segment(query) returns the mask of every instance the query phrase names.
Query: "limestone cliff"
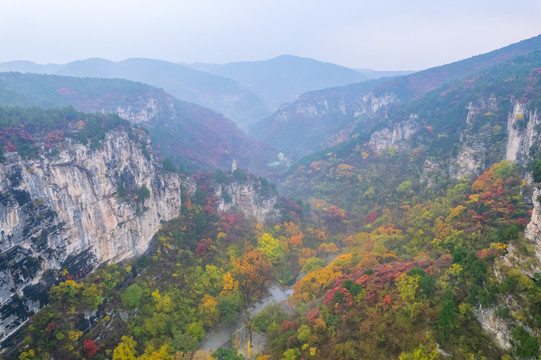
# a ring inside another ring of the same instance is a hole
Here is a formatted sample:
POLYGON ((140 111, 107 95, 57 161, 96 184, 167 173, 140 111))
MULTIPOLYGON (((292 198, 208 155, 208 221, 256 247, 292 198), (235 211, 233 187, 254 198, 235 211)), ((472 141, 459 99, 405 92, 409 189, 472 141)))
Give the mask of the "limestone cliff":
POLYGON ((277 221, 280 217, 280 210, 276 207, 279 203, 279 195, 274 185, 270 183, 265 179, 252 174, 248 174, 240 170, 236 170, 233 174, 228 173, 219 172, 219 176, 209 173, 200 173, 185 179, 182 185, 185 192, 190 198, 196 196, 197 190, 205 189, 206 194, 218 213, 227 212, 239 212, 248 217, 254 217, 259 223, 277 221))
POLYGON ((332 145, 336 145, 349 140, 357 126, 361 127, 372 128, 374 124, 365 115, 374 113, 390 104, 398 101, 397 96, 391 93, 376 95, 369 91, 361 94, 344 88, 328 97, 326 91, 316 91, 304 94, 295 101, 281 106, 273 115, 251 126, 251 133, 257 138, 262 140, 289 155, 299 158, 332 145))
POLYGON ((538 199, 541 194, 541 187, 538 185, 536 185, 532 196, 532 201, 534 205, 534 208, 532 212, 531 219, 526 228, 525 232, 525 236, 531 241, 537 258, 539 263, 541 263, 541 203, 538 199))
POLYGON ((49 288, 64 268, 75 278, 85 275, 97 265, 107 261, 118 261, 140 254, 146 250, 152 237, 162 222, 177 216, 180 210, 180 179, 176 174, 164 173, 151 156, 143 151, 150 139, 143 133, 136 131, 131 139, 125 131, 117 130, 108 133, 98 148, 94 149, 67 137, 56 155, 42 150, 37 158, 26 160, 14 152, 6 154, 6 160, 0 168, 0 340, 15 331, 29 316, 43 305, 49 288))
MULTIPOLYGON (((539 131, 541 121, 537 114, 537 109, 529 110, 527 104, 518 101, 514 106, 513 111, 509 114, 507 127, 508 137, 505 159, 513 161, 520 165, 525 166, 530 162, 538 149, 540 136, 539 131)), ((525 235, 531 242, 538 260, 541 261, 541 203, 537 200, 541 193, 541 188, 538 184, 534 183, 530 175, 526 174, 529 186, 532 190, 532 197, 531 201, 533 208, 531 219, 525 231, 525 235)))
POLYGON ((465 125, 460 134, 460 149, 455 157, 451 158, 449 166, 449 173, 454 179, 459 179, 465 176, 475 177, 479 175, 492 163, 500 159, 494 154, 500 153, 504 151, 503 146, 497 145, 502 141, 498 138, 504 135, 504 131, 499 124, 500 118, 507 116, 502 114, 496 118, 490 114, 497 113, 503 113, 499 106, 495 96, 492 95, 487 98, 480 97, 475 104, 470 102, 466 108, 468 112, 465 120, 460 121, 465 125))
POLYGON ((228 212, 234 210, 239 211, 250 217, 254 217, 258 222, 262 223, 266 221, 275 221, 279 219, 279 211, 275 207, 278 200, 278 196, 267 191, 265 186, 260 181, 253 181, 235 182, 228 184, 223 184, 216 187, 215 192, 216 196, 219 200, 217 202, 217 210, 220 212, 228 212))
MULTIPOLYGON (((526 172, 525 176, 528 184, 525 189, 531 189, 531 191, 525 191, 524 197, 531 196, 531 201, 533 208, 530 221, 525 230, 525 235, 531 246, 532 252, 526 256, 513 242, 507 245, 508 254, 495 260, 494 271, 497 279, 501 282, 505 277, 505 273, 512 269, 520 270, 523 275, 534 279, 541 268, 541 203, 537 200, 541 192, 540 186, 534 183, 530 174, 526 172)), ((496 306, 485 308, 480 307, 475 310, 475 315, 483 328, 494 340, 499 347, 506 350, 511 349, 513 345, 511 330, 515 324, 524 328, 530 333, 534 333, 525 323, 528 319, 523 316, 519 318, 513 314, 520 314, 525 307, 523 296, 518 292, 499 296, 496 306), (505 320, 495 314, 498 307, 506 308, 512 314, 512 318, 505 320)), ((508 115, 507 124, 507 139, 504 156, 506 160, 513 161, 521 166, 526 166, 531 160, 537 149, 539 136, 538 130, 540 122, 537 115, 537 108, 529 112, 527 103, 516 102, 508 115)))
POLYGON ((391 127, 386 127, 373 133, 370 138, 369 144, 374 148, 379 151, 395 146, 402 148, 408 146, 407 140, 413 135, 419 126, 420 125, 416 122, 417 116, 411 113, 409 121, 395 124, 391 127))
POLYGON ((508 138, 505 159, 513 161, 521 165, 525 165, 531 159, 530 150, 532 147, 537 145, 539 138, 539 134, 538 129, 541 122, 537 115, 537 108, 533 111, 528 111, 526 108, 526 104, 520 102, 515 104, 512 113, 509 114, 507 126, 508 138))

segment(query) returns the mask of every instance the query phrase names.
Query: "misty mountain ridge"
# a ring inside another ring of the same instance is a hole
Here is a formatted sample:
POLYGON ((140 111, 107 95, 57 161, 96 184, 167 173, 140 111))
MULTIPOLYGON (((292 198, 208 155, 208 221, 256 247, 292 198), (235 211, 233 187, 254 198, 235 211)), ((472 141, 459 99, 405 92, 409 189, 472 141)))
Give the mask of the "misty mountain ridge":
POLYGON ((294 155, 299 159, 311 153, 349 140, 357 127, 369 127, 378 126, 369 117, 380 109, 391 103, 404 103, 422 97, 429 92, 455 80, 464 79, 479 72, 509 61, 516 57, 529 54, 541 50, 541 35, 491 52, 449 64, 436 67, 404 76, 388 79, 375 80, 309 92, 301 95, 296 101, 282 106, 271 116, 250 126, 250 132, 259 139, 287 153, 294 155))
POLYGON ((400 71, 390 71, 382 70, 384 71, 368 69, 360 68, 362 69, 354 69, 356 70, 365 76, 367 80, 379 79, 385 77, 392 77, 409 75, 417 71, 404 70, 400 71))
POLYGON ((212 109, 234 120, 242 126, 249 122, 263 117, 269 114, 268 110, 264 108, 263 103, 256 95, 239 85, 236 81, 165 61, 148 59, 134 58, 118 62, 97 58, 89 59, 71 62, 63 65, 40 65, 27 62, 13 62, 0 64, 0 71, 15 71, 83 77, 108 78, 118 78, 146 83, 150 85, 162 88, 174 96, 182 100, 195 103, 212 109))
POLYGON ((266 102, 269 108, 274 109, 284 103, 294 101, 296 97, 305 92, 363 81, 369 78, 361 72, 342 66, 308 58, 289 55, 282 55, 267 60, 235 62, 221 65, 197 63, 189 65, 193 68, 234 79, 247 88, 260 95, 266 102))
POLYGON ((148 128, 154 147, 160 156, 170 158, 176 164, 181 163, 189 169, 221 168, 226 169, 230 168, 232 160, 236 159, 242 167, 258 168, 265 167, 266 163, 273 160, 269 155, 268 147, 248 136, 229 119, 209 109, 177 99, 165 91, 146 84, 121 79, 83 78, 54 75, 10 73, 0 73, 0 106, 11 107, 15 106, 52 108, 70 106, 85 112, 114 113, 132 122, 148 128))
POLYGON ((159 60, 139 58, 132 58, 117 62, 99 58, 93 58, 71 62, 63 65, 53 64, 42 65, 27 61, 14 61, 0 64, 0 71, 16 71, 26 73, 51 74, 81 77, 118 78, 141 82, 161 88, 179 99, 201 105, 223 114, 244 128, 253 123, 268 116, 282 104, 293 101, 301 94, 310 91, 349 84, 385 76, 397 76, 410 72, 379 71, 363 69, 357 70, 317 60, 289 55, 282 55, 268 60, 239 62, 221 65, 200 63, 192 64, 180 64, 159 60))
MULTIPOLYGON (((0 73, 0 105, 57 107, 69 104, 85 111, 112 113, 147 127, 155 149, 177 161, 187 159, 200 168, 223 168, 213 173, 195 173, 176 182, 175 166, 168 165, 170 175, 150 171, 146 178, 173 185, 180 213, 173 221, 162 223, 146 255, 123 264, 103 267, 95 271, 67 268, 49 294, 50 305, 31 319, 22 343, 10 342, 22 359, 41 358, 72 359, 129 355, 140 360, 160 350, 163 359, 213 351, 231 341, 229 333, 211 347, 208 342, 223 328, 245 326, 242 312, 255 302, 260 309, 269 283, 293 291, 283 304, 257 313, 245 310, 248 321, 268 339, 263 351, 273 358, 341 359, 440 358, 526 359, 539 358, 541 318, 541 116, 541 36, 482 55, 397 78, 374 79, 304 93, 252 128, 253 134, 277 148, 300 159, 277 179, 290 198, 280 198, 273 184, 242 171, 265 168, 275 151, 248 137, 227 118, 201 106, 179 100, 163 90, 141 83, 124 80, 12 73, 0 73), (265 209, 273 217, 254 216, 265 209), (241 169, 230 165, 236 159, 241 169)), ((55 188, 57 180, 38 187, 36 179, 58 165, 79 172, 79 163, 42 165, 47 158, 60 159, 64 132, 42 131, 47 142, 40 158, 23 160, 29 135, 16 125, 28 118, 48 126, 52 119, 43 115, 22 115, 12 124, 3 115, 5 156, 2 172, 0 208, 6 214, 26 212, 33 221, 7 223, 14 229, 35 225, 34 236, 18 236, 29 245, 16 257, 5 251, 5 259, 14 259, 2 271, 14 279, 39 277, 40 264, 51 257, 40 248, 51 236, 40 217, 48 198, 27 196, 21 189, 55 188)), ((120 151, 97 172, 94 165, 76 177, 85 180, 94 174, 115 174, 106 204, 132 206, 139 215, 150 215, 157 207, 149 199, 164 192, 164 186, 132 184, 119 170, 120 151)), ((72 72, 115 74, 117 63, 98 59, 72 63, 72 72)), ((237 336, 235 348, 218 350, 213 357, 243 359, 240 351, 253 343, 237 336)), ((148 140, 139 141, 125 163, 129 166, 145 158, 148 140)), ((153 60, 131 59, 122 62, 122 69, 152 69, 153 60)), ((79 113, 70 123, 91 134, 91 117, 79 113)), ((297 60, 286 56, 274 60, 285 68, 297 60)), ((37 109, 9 109, 30 114, 37 109)), ((99 140, 91 154, 101 154, 99 140)), ((17 310, 6 306, 6 316, 17 310)), ((112 225, 123 233, 125 225, 112 225)), ((251 78, 262 75, 255 69, 251 78)), ((87 226, 92 233, 98 225, 87 226)))

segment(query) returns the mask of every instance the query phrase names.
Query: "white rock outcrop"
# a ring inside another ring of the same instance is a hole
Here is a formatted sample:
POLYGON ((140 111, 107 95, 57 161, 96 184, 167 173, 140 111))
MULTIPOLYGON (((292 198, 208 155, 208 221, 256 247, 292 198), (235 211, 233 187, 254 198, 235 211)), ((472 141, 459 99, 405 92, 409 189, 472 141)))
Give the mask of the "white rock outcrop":
POLYGON ((29 314, 43 306, 47 291, 62 269, 66 269, 75 277, 82 276, 99 264, 108 261, 118 261, 143 253, 162 222, 172 219, 179 214, 181 204, 180 179, 177 174, 165 173, 148 154, 143 154, 142 144, 148 143, 148 137, 143 133, 135 133, 136 139, 131 139, 125 131, 110 131, 97 150, 67 138, 57 155, 51 156, 42 152, 37 159, 24 160, 16 153, 6 153, 6 160, 0 167, 0 341, 14 331, 25 321, 29 314), (134 198, 143 185, 150 191, 150 196, 144 200, 134 198), (117 191, 120 183, 131 192, 129 197, 119 197, 117 191))
POLYGON ((514 106, 513 111, 509 116, 507 126, 508 138, 505 156, 505 160, 510 160, 522 165, 526 164, 529 159, 529 155, 530 148, 540 140, 537 129, 541 123, 536 111, 527 112, 525 104, 521 103, 516 103, 514 106))
POLYGON ((279 198, 274 194, 263 194, 262 189, 261 182, 250 179, 247 181, 220 185, 215 187, 215 197, 218 199, 217 204, 217 211, 222 212, 239 211, 249 217, 254 217, 258 222, 262 223, 268 221, 275 221, 279 219, 279 211, 275 207, 279 198))

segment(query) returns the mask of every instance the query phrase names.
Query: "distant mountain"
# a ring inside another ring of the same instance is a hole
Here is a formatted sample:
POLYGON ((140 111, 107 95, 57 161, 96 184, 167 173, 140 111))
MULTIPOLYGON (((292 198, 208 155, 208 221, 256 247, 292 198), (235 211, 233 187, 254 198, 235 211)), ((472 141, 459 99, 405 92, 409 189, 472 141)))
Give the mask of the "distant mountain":
POLYGON ((38 64, 28 61, 11 61, 11 62, 0 63, 0 72, 4 72, 15 71, 25 73, 55 74, 63 65, 52 64, 48 64, 44 65, 38 64))
POLYGON ((464 60, 396 78, 367 82, 306 93, 290 104, 285 104, 271 116, 251 126, 250 131, 257 138, 276 147, 280 150, 300 158, 310 153, 348 140, 356 127, 372 127, 377 125, 370 119, 370 115, 389 104, 406 102, 422 96, 432 90, 452 81, 466 78, 481 71, 503 63, 518 56, 528 54, 541 49, 541 35, 485 54, 464 60))
POLYGON ((338 86, 358 82, 369 78, 360 72, 346 67, 302 57, 283 55, 268 60, 245 62, 238 62, 221 65, 196 63, 188 66, 197 69, 233 79, 260 96, 265 101, 269 108, 274 109, 286 102, 291 102, 304 92, 338 86))
POLYGON ((119 79, 82 78, 52 75, 11 73, 0 73, 0 106, 36 106, 48 108, 66 106, 70 105, 81 111, 92 112, 115 113, 133 123, 138 123, 149 129, 153 144, 161 156, 169 157, 176 163, 182 162, 186 166, 192 169, 218 168, 230 169, 232 161, 236 159, 240 168, 250 168, 257 172, 270 162, 270 148, 262 145, 242 132, 231 120, 206 108, 179 100, 164 91, 145 84, 119 79))
POLYGON ((236 121, 239 125, 243 126, 270 114, 259 97, 233 80, 205 72, 192 69, 185 66, 164 61, 145 59, 130 59, 118 62, 95 58, 70 63, 63 65, 40 65, 28 62, 15 62, 0 64, 0 71, 17 71, 27 73, 42 73, 81 77, 112 78, 118 78, 142 82, 161 88, 176 97, 182 100, 195 103, 212 109, 236 121))
POLYGON ((382 71, 367 69, 355 69, 359 72, 365 76, 367 80, 372 79, 377 79, 385 77, 392 77, 408 75, 413 73, 416 71, 382 71))

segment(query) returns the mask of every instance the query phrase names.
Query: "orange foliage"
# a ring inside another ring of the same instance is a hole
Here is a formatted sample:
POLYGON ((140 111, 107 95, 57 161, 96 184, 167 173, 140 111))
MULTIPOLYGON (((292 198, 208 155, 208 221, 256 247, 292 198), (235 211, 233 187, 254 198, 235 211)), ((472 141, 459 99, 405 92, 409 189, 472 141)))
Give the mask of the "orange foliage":
POLYGON ((363 268, 371 268, 377 265, 379 265, 379 263, 378 259, 375 254, 371 253, 367 253, 369 254, 364 255, 360 262, 358 263, 356 267, 360 269, 363 268))
POLYGON ((188 194, 186 194, 187 198, 185 202, 185 205, 186 209, 191 209, 192 207, 191 200, 188 194))
POLYGON ((335 244, 333 243, 335 242, 332 242, 328 244, 324 243, 319 246, 318 251, 317 249, 318 254, 326 254, 337 253, 339 250, 335 244))
POLYGON ((402 235, 402 230, 398 229, 395 228, 393 224, 387 224, 385 225, 377 228, 372 231, 373 236, 374 235, 402 235))
POLYGON ((292 248, 295 248, 302 245, 302 240, 304 236, 299 225, 297 225, 292 221, 288 222, 283 223, 285 233, 289 236, 289 243, 292 248))
POLYGON ((476 192, 487 191, 492 187, 492 183, 494 176, 494 167, 498 164, 493 164, 490 169, 486 171, 476 179, 472 185, 472 191, 476 192))
POLYGON ((238 283, 238 287, 244 297, 244 300, 248 303, 258 296, 262 293, 264 281, 268 278, 272 267, 270 263, 266 260, 265 255, 261 250, 248 246, 243 257, 235 260, 234 263, 234 277, 238 283))

